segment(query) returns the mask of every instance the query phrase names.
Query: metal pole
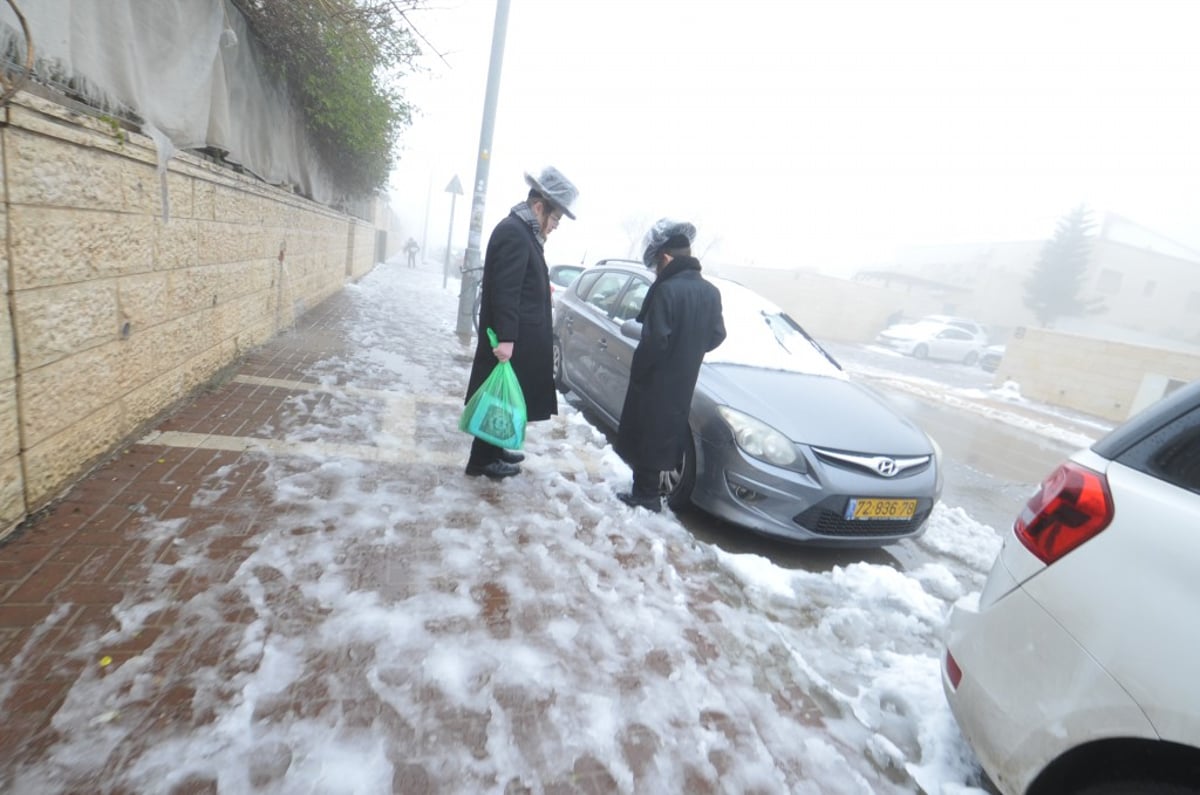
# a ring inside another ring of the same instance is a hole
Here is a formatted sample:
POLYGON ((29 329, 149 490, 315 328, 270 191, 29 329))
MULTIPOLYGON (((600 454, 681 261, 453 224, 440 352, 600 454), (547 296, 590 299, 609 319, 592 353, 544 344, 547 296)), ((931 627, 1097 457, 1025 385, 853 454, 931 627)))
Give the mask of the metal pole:
POLYGON ((430 210, 432 199, 432 181, 433 175, 431 170, 428 181, 423 232, 420 251, 422 256, 423 261, 428 250, 427 245, 430 210))
POLYGON ((443 272, 443 288, 447 287, 447 277, 450 268, 451 252, 451 248, 456 200, 457 196, 451 193, 452 200, 448 235, 443 272))
POLYGON ((494 123, 501 72, 509 6, 509 0, 497 0, 497 5, 487 86, 477 162, 468 241, 460 290, 456 332, 463 337, 469 337, 473 332, 472 310, 476 291, 482 270, 480 251, 494 123))

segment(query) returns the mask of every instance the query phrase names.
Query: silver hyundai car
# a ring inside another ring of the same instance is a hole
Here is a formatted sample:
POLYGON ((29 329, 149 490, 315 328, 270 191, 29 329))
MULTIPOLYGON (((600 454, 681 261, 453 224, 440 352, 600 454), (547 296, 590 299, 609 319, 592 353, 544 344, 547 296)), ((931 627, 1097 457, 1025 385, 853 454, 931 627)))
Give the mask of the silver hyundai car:
MULTIPOLYGON (((679 467, 662 478, 669 505, 677 510, 691 503, 709 513, 761 534, 823 546, 880 546, 919 535, 941 492, 940 454, 932 439, 870 388, 852 380, 823 348, 780 308, 736 282, 709 277, 721 291, 727 339, 705 357, 690 411, 691 442, 679 467)), ((585 270, 559 298, 554 321, 554 367, 558 389, 575 395, 586 411, 612 430, 618 426, 633 352, 641 330, 636 317, 655 274, 632 260, 603 260, 585 270)))

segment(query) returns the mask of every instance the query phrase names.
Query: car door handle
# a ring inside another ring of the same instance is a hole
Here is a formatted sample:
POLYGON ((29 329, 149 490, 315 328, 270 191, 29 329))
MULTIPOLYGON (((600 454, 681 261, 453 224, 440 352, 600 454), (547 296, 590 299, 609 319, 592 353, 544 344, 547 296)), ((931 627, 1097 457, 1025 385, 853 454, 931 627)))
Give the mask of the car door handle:
POLYGON ((607 350, 608 345, 607 338, 601 337, 598 342, 598 347, 602 350, 607 350))

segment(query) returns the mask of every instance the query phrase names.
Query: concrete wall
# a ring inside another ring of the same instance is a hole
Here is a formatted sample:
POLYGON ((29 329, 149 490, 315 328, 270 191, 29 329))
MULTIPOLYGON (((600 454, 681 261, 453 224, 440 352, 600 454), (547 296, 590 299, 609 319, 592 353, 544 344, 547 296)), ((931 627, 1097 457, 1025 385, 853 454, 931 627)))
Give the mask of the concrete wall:
POLYGON ((1122 421, 1167 393, 1173 386, 1200 379, 1200 351, 1170 350, 1091 338, 1049 330, 1028 328, 1019 330, 1006 342, 1005 355, 996 374, 996 386, 1010 379, 1018 383, 1023 397, 1118 422, 1122 421))
POLYGON ((888 318, 900 309, 910 318, 940 313, 944 307, 937 300, 918 292, 910 292, 805 272, 731 266, 723 266, 714 274, 738 282, 768 298, 783 309, 817 340, 856 342, 871 342, 880 330, 888 325, 888 318))
POLYGON ((374 263, 375 227, 184 153, 172 157, 165 177, 170 213, 164 220, 161 182, 151 141, 41 98, 21 93, 5 110, 8 124, 0 131, 3 160, 3 264, 0 281, 7 299, 0 311, 0 536, 50 500, 120 442, 245 352, 292 324, 296 316, 370 270, 374 263))

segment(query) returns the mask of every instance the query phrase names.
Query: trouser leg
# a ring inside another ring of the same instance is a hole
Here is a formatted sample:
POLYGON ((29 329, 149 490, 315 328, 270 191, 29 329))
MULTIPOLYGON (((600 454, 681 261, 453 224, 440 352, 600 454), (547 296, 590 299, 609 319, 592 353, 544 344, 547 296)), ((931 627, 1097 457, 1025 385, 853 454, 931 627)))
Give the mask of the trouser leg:
POLYGON ((501 454, 501 448, 475 437, 473 440, 469 460, 469 464, 483 466, 499 459, 501 454))
POLYGON ((659 470, 635 469, 633 475, 632 495, 636 498, 650 500, 657 499, 659 495, 660 474, 659 470))

